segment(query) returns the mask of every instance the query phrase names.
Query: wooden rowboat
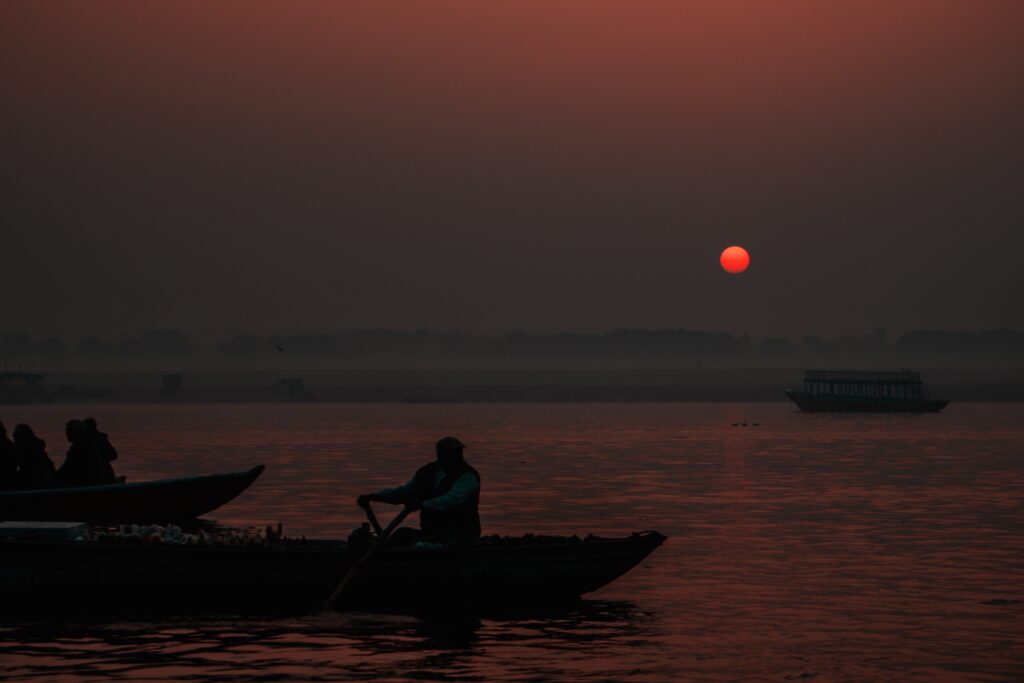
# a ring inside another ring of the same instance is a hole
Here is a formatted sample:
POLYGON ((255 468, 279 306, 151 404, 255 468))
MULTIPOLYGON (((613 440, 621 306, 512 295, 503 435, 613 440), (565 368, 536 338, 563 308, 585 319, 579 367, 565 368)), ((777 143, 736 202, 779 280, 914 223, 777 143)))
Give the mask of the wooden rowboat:
MULTIPOLYGON (((4 585, 4 609, 12 614, 52 612, 95 615, 163 614, 303 614, 322 603, 365 550, 356 550, 339 541, 311 541, 273 546, 230 546, 121 544, 90 541, 0 540, 0 585, 4 585)), ((384 547, 346 595, 346 603, 335 607, 412 613, 433 608, 483 610, 565 603, 600 588, 628 572, 662 544, 666 537, 656 532, 643 532, 624 538, 554 538, 484 539, 475 545, 438 548, 384 547)))
POLYGON ((106 523, 164 522, 194 519, 222 506, 243 492, 265 469, 261 465, 241 472, 132 483, 118 483, 106 485, 11 491, 0 492, 0 520, 41 521, 76 521, 106 523))

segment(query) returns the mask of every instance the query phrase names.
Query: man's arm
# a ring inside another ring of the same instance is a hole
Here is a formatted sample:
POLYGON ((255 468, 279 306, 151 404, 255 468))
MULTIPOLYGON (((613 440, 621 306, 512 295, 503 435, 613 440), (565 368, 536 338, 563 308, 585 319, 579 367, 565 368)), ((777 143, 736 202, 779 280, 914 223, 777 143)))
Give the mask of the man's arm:
POLYGON ((364 498, 368 501, 378 501, 393 504, 402 504, 412 499, 414 490, 415 477, 398 487, 384 489, 360 497, 360 500, 364 498))
POLYGON ((472 496, 478 493, 480 489, 480 479, 471 472, 465 472, 456 481, 448 492, 440 496, 422 502, 422 508, 432 511, 441 511, 455 508, 462 504, 472 496))

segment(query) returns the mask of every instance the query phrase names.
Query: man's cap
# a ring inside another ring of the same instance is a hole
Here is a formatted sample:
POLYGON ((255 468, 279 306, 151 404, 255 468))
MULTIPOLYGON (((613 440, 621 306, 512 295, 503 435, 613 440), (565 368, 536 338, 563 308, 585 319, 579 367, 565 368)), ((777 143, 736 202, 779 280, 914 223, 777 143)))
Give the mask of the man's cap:
POLYGON ((464 449, 465 445, 458 439, 452 436, 446 436, 438 441, 436 444, 436 451, 441 452, 458 449, 464 449))

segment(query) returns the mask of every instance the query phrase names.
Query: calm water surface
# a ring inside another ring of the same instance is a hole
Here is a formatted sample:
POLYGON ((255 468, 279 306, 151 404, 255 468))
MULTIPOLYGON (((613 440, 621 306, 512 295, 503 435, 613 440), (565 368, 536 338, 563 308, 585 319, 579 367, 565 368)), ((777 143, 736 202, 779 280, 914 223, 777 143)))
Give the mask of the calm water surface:
POLYGON ((469 681, 618 680, 1024 680, 1024 405, 955 404, 938 416, 813 416, 781 404, 200 405, 8 406, 1 419, 9 426, 27 420, 46 439, 56 462, 63 458, 62 421, 92 413, 122 453, 116 470, 134 480, 244 469, 262 462, 269 468, 247 493, 215 514, 219 522, 242 526, 283 522, 286 534, 341 538, 363 520, 353 502, 356 494, 403 481, 432 455, 432 442, 450 432, 470 444, 467 456, 483 475, 482 519, 488 532, 622 535, 655 528, 671 538, 641 566, 570 611, 451 622, 369 614, 335 614, 286 620, 178 619, 157 622, 0 624, 0 678, 8 680, 424 680, 469 681), (761 426, 732 427, 745 419, 761 426))

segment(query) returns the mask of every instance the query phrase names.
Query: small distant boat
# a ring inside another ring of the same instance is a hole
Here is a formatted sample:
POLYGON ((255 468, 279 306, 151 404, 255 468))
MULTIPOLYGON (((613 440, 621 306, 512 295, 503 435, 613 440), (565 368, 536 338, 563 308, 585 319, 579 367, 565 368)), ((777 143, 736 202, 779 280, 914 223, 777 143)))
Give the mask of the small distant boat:
POLYGON ((279 400, 290 401, 316 401, 315 397, 305 389, 303 377, 284 377, 276 380, 274 387, 275 393, 279 400))
POLYGON ((105 523, 131 523, 180 521, 194 519, 226 504, 247 489, 264 470, 264 466, 260 465, 248 471, 133 483, 117 483, 105 485, 6 491, 0 492, 0 520, 35 521, 75 521, 105 523))
POLYGON ((162 375, 161 388, 161 392, 165 394, 176 394, 181 392, 183 388, 183 373, 168 373, 162 375))
POLYGON ((802 390, 791 390, 784 392, 802 411, 813 412, 938 412, 951 402, 946 399, 932 398, 928 389, 923 383, 919 373, 909 369, 894 371, 836 370, 806 370, 802 390))
POLYGON ((6 371, 0 373, 0 386, 7 387, 18 387, 38 385, 45 377, 45 375, 35 373, 17 372, 10 372, 6 371))
MULTIPOLYGON (((46 612, 104 614, 304 614, 327 598, 357 560, 366 552, 339 541, 301 541, 294 545, 223 546, 106 543, 95 541, 20 539, 0 539, 0 575, 3 579, 5 612, 36 615, 46 612)), ((394 547, 383 548, 349 594, 343 607, 386 612, 415 612, 423 610, 483 610, 546 606, 570 601, 610 583, 633 568, 663 543, 666 537, 656 532, 641 532, 625 538, 557 537, 485 538, 475 545, 437 548, 394 547)))
POLYGON ((7 372, 5 360, 5 370, 0 373, 0 403, 39 403, 48 402, 49 394, 42 382, 45 376, 41 374, 22 372, 7 372))

